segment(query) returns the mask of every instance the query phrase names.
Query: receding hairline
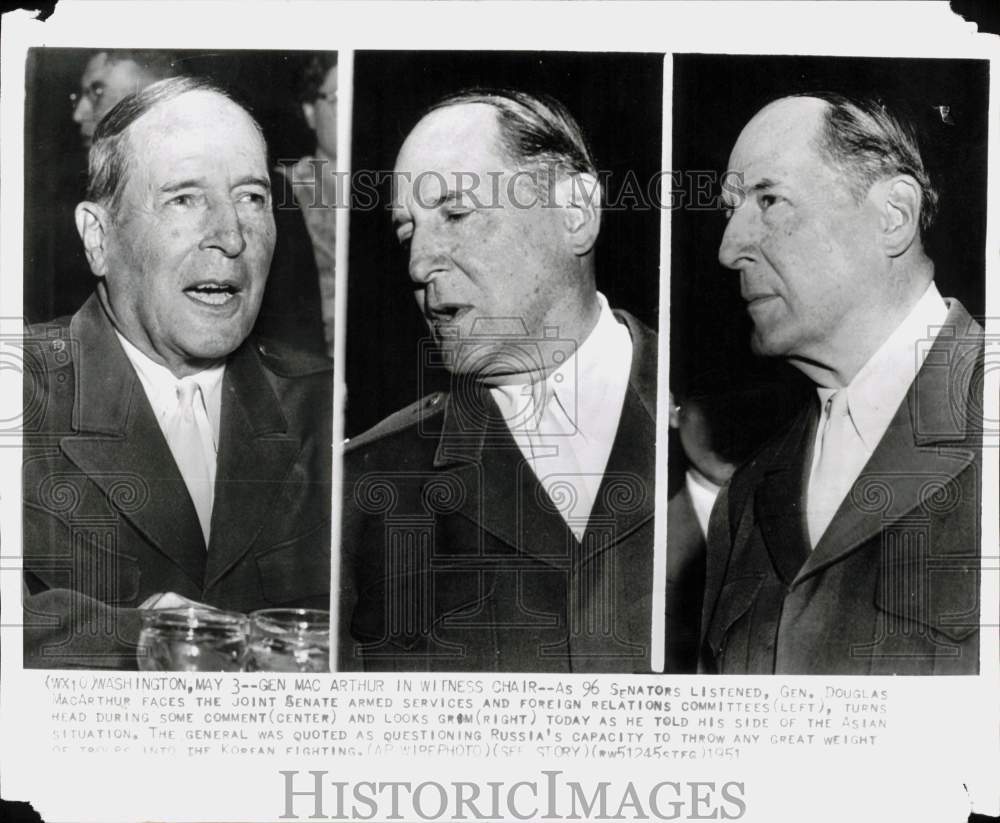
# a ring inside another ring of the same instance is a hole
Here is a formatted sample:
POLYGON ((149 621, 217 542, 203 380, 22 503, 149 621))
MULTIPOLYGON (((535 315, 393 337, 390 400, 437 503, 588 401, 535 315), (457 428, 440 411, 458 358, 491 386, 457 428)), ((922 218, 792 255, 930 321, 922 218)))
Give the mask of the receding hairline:
POLYGON ((744 126, 737 139, 737 145, 748 134, 761 127, 769 117, 779 113, 794 114, 796 109, 802 109, 795 117, 787 121, 786 130, 793 130, 805 132, 807 127, 811 127, 812 138, 819 143, 822 139, 826 116, 832 108, 829 102, 817 97, 807 96, 787 96, 770 101, 757 111, 744 126), (810 124, 803 119, 805 114, 816 115, 810 124))
POLYGON ((192 98, 211 98, 222 102, 224 106, 236 111, 252 125, 256 124, 256 120, 245 107, 222 91, 212 88, 190 88, 168 99, 155 101, 151 106, 131 123, 128 128, 131 128, 140 123, 149 116, 175 105, 179 104, 183 101, 188 101, 192 98))
MULTIPOLYGON (((267 149, 266 141, 255 118, 239 103, 220 91, 209 88, 195 88, 183 92, 169 99, 156 102, 132 122, 124 131, 130 147, 135 148, 133 141, 135 131, 148 123, 150 119, 163 114, 165 110, 181 105, 192 97, 214 98, 223 104, 221 108, 229 108, 237 117, 242 118, 256 138, 266 159, 267 149)), ((191 117, 181 119, 181 125, 185 122, 206 125, 204 119, 191 117)), ((219 125, 217 121, 212 126, 219 125)))
POLYGON ((516 165, 516 159, 509 156, 503 143, 501 130, 500 111, 496 106, 480 101, 458 101, 442 106, 433 108, 425 113, 414 125, 407 134, 396 157, 395 165, 398 169, 400 159, 408 149, 414 136, 433 119, 441 120, 458 109, 479 109, 490 115, 489 119, 483 121, 488 123, 493 127, 492 140, 492 146, 499 156, 512 165, 516 165))

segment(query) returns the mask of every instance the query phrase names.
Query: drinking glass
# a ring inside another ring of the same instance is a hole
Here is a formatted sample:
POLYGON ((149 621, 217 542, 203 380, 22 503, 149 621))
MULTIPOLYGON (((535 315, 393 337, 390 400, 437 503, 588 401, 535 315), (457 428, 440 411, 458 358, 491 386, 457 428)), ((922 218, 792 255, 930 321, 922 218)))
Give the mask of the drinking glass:
POLYGON ((244 614, 204 608, 189 607, 173 609, 144 610, 137 657, 139 669, 145 671, 241 671, 245 665, 249 619, 244 614))
POLYGON ((246 670, 251 671, 302 672, 316 673, 329 671, 329 630, 330 616, 328 611, 316 609, 297 609, 279 608, 255 611, 250 616, 250 637, 246 670))

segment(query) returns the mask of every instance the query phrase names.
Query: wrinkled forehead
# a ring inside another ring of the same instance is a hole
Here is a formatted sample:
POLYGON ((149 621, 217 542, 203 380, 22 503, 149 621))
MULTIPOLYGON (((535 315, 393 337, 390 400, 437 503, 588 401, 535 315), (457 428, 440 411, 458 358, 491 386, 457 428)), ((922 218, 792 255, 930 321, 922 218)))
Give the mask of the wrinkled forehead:
POLYGON ((471 103, 451 106, 431 112, 418 123, 406 138, 397 157, 395 169, 398 187, 407 191, 417 188, 423 195, 428 187, 437 190, 455 185, 466 188, 476 181, 488 181, 495 177, 512 171, 510 162, 505 158, 500 147, 496 109, 486 104, 471 103))
POLYGON ((149 150, 153 147, 162 147, 169 151, 180 140, 193 149, 201 148, 208 155, 215 153, 220 162, 233 155, 244 156, 266 166, 266 145, 250 115, 234 102, 219 94, 206 90, 194 90, 154 106, 134 122, 130 128, 130 138, 133 148, 149 150))

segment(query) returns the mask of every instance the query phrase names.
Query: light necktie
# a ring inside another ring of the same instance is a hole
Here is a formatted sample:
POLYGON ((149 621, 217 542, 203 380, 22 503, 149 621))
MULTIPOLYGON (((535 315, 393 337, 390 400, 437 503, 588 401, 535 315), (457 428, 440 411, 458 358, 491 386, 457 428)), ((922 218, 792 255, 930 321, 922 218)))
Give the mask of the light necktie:
POLYGON ((814 461, 807 493, 807 520, 811 545, 815 547, 826 530, 857 476, 857 461, 859 455, 864 455, 865 448, 851 417, 846 389, 840 389, 826 401, 822 422, 823 430, 818 446, 820 456, 814 461))
POLYGON ((574 447, 574 438, 581 437, 574 422, 566 412, 553 386, 548 383, 534 384, 519 429, 529 444, 532 470, 567 524, 579 541, 583 538, 593 503, 593 496, 579 463, 574 447))
POLYGON ((214 500, 214 486, 216 471, 214 439, 200 386, 193 377, 185 377, 176 384, 177 406, 166 419, 164 430, 169 447, 194 505, 205 540, 205 546, 209 544, 211 519, 214 500))

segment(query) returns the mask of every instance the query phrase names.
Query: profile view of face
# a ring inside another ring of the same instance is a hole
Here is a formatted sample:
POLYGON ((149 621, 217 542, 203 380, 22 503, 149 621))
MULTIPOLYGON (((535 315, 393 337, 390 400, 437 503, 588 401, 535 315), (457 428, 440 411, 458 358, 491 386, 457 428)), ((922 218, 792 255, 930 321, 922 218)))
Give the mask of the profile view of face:
POLYGON ((83 145, 89 149, 97 125, 106 113, 126 96, 141 90, 156 80, 134 61, 129 59, 111 60, 106 52, 100 52, 89 60, 80 82, 80 91, 74 98, 73 121, 79 125, 83 145))
POLYGON ((817 147, 826 103, 815 98, 784 98, 764 108, 743 129, 729 159, 728 172, 742 182, 738 192, 726 193, 728 221, 718 254, 721 264, 740 273, 740 291, 754 325, 753 347, 759 354, 808 359, 820 355, 825 344, 849 325, 849 317, 872 298, 877 285, 879 212, 870 198, 858 203, 842 172, 831 165, 817 147))

